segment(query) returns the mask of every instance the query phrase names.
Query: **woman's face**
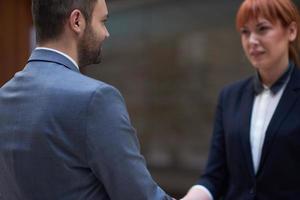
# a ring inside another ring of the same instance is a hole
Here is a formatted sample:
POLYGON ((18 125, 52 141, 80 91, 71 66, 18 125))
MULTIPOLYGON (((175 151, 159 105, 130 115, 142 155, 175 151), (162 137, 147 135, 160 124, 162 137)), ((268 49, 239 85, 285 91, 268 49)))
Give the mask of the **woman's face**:
POLYGON ((254 67, 259 70, 268 71, 274 68, 279 67, 287 67, 289 58, 289 45, 291 41, 295 40, 297 31, 294 30, 295 26, 293 23, 288 27, 283 27, 279 21, 272 23, 268 20, 264 18, 258 18, 257 20, 255 19, 250 20, 240 29, 241 35, 241 39, 243 48, 246 55, 249 60, 254 67))

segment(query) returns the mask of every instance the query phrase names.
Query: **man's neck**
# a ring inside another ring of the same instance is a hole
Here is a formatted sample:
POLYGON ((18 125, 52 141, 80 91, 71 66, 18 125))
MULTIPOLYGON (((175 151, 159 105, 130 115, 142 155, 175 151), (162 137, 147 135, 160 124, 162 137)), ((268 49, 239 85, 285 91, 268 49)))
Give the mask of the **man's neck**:
POLYGON ((72 58, 77 64, 78 65, 77 47, 76 45, 71 43, 71 42, 66 39, 67 40, 56 40, 49 42, 44 42, 40 43, 36 46, 41 47, 52 49, 63 53, 64 54, 65 54, 72 58))
POLYGON ((37 49, 44 49, 52 51, 56 51, 54 52, 61 54, 67 58, 79 69, 78 62, 78 61, 74 59, 75 56, 73 55, 72 57, 72 52, 68 51, 64 48, 60 48, 54 45, 44 44, 46 43, 41 43, 37 45, 37 49))

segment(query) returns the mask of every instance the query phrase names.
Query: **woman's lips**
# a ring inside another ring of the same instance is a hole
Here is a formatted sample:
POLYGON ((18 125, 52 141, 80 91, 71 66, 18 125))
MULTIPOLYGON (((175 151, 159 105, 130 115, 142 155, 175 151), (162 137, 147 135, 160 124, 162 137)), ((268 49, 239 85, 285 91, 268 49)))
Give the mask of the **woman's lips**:
POLYGON ((260 51, 254 50, 255 51, 250 51, 250 55, 253 57, 256 57, 261 55, 265 53, 264 51, 260 51))

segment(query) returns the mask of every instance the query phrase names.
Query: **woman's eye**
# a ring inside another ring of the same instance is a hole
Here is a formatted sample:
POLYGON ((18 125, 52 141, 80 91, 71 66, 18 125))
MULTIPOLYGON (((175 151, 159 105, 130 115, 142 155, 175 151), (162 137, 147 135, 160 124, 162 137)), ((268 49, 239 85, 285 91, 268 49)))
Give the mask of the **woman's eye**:
POLYGON ((249 30, 245 29, 241 29, 240 32, 242 35, 246 35, 249 34, 249 30))
POLYGON ((258 30, 260 32, 264 32, 268 30, 270 28, 266 26, 261 26, 263 27, 259 27, 258 30))

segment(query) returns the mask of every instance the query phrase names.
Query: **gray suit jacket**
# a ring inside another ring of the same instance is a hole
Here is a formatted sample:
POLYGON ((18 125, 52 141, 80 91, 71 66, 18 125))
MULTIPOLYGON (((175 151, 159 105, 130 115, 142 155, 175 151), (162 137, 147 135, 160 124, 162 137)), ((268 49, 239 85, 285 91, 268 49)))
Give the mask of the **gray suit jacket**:
POLYGON ((140 153, 138 140, 134 129, 131 124, 122 96, 115 88, 107 84, 87 77, 81 74, 71 61, 61 55, 51 51, 39 49, 33 52, 26 67, 16 75, 0 89, 0 199, 7 200, 167 200, 171 199, 152 179, 148 171, 143 157, 140 153))

